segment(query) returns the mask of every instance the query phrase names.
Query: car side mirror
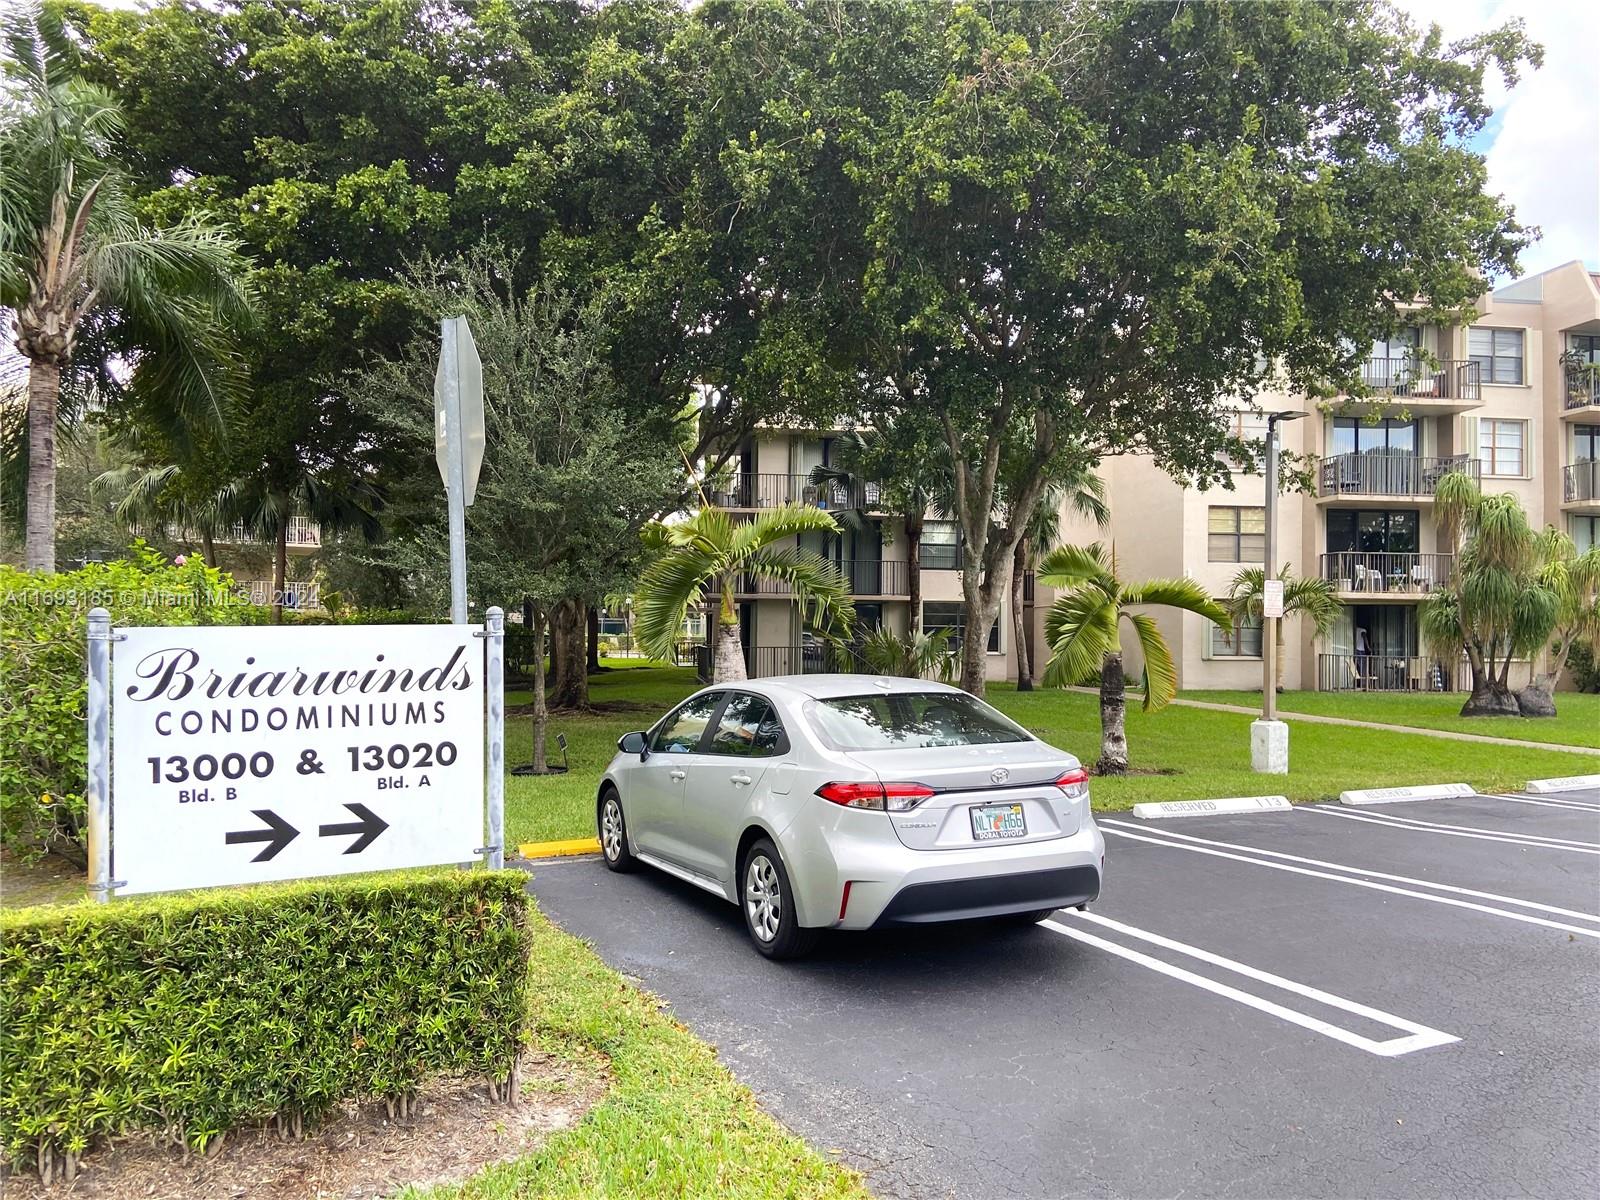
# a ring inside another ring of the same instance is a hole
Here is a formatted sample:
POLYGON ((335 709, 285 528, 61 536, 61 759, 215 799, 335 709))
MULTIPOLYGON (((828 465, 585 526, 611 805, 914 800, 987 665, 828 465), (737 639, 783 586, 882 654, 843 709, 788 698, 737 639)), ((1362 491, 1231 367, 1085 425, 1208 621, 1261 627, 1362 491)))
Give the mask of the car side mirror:
POLYGON ((648 747, 646 737, 643 732, 630 732, 625 734, 619 739, 617 744, 620 752, 626 754, 638 754, 642 759, 648 755, 648 747))

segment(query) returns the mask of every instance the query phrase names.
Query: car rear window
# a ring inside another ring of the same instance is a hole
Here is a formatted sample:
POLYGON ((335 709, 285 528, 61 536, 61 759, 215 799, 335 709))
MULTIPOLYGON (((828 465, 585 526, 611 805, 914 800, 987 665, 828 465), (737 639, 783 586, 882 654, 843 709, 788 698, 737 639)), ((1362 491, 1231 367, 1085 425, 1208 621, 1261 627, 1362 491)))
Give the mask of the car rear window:
POLYGON ((1031 741, 1031 735, 994 709, 965 693, 933 692, 925 693, 885 693, 814 700, 807 708, 816 729, 837 749, 851 751, 920 748, 1031 741))

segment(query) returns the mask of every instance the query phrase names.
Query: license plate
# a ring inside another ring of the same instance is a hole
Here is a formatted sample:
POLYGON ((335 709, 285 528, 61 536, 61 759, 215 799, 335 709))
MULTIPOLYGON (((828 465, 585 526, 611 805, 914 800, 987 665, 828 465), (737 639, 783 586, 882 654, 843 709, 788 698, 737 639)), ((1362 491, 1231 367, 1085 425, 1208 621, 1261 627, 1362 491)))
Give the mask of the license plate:
POLYGON ((973 836, 977 841, 1017 838, 1026 836, 1027 831, 1022 804, 999 804, 995 805, 974 806, 969 810, 973 836))

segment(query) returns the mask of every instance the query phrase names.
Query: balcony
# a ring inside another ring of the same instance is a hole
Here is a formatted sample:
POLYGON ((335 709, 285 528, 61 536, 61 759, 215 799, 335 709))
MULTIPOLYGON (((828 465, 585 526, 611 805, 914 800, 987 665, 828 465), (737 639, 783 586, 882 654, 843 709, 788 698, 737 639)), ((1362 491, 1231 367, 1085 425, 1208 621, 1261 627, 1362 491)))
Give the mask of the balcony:
MULTIPOLYGON (((904 560, 831 560, 843 575, 853 598, 909 598, 909 567, 904 560)), ((736 595, 742 598, 788 598, 794 594, 786 581, 743 575, 735 583, 736 595)))
POLYGON ((1441 360, 1431 364, 1414 357, 1368 359, 1362 365, 1361 382, 1372 398, 1391 407, 1441 414, 1469 411, 1481 404, 1481 364, 1471 360, 1441 360))
POLYGON ((1600 460, 1590 460, 1566 466, 1563 470, 1563 504, 1573 504, 1586 506, 1600 504, 1600 460))
POLYGON ((1479 477, 1480 463, 1470 456, 1424 457, 1406 454, 1349 453, 1329 457, 1320 464, 1318 484, 1318 499, 1363 499, 1375 497, 1431 499, 1441 478, 1454 472, 1465 472, 1475 480, 1479 477))
POLYGON ((1571 412, 1575 410, 1600 408, 1600 371, 1593 370, 1569 371, 1565 375, 1564 402, 1564 412, 1571 412))
POLYGON ((764 510, 797 503, 833 510, 857 508, 876 509, 880 502, 880 485, 872 481, 854 489, 840 482, 811 483, 809 475, 778 473, 741 473, 733 476, 729 490, 714 490, 711 495, 712 502, 723 509, 764 510))
POLYGON ((1453 555, 1435 553, 1367 552, 1350 551, 1325 553, 1321 557, 1321 577, 1334 583, 1341 596, 1356 598, 1371 598, 1377 596, 1394 596, 1414 599, 1432 592, 1448 583, 1453 567, 1453 555))
POLYGON ((1452 690, 1451 671, 1441 662, 1424 656, 1320 653, 1318 657, 1318 691, 1416 692, 1420 691, 1443 692, 1452 690))

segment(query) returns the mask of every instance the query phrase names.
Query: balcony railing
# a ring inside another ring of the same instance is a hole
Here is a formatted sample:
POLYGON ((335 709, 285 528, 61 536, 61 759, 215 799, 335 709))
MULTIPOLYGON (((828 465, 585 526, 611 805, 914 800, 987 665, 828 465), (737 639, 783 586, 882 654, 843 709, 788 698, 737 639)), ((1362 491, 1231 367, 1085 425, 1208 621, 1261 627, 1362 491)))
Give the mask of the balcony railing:
POLYGON ((1565 409, 1572 409, 1589 406, 1600 405, 1600 372, 1589 370, 1581 372, 1568 372, 1565 377, 1565 409))
POLYGON ((1362 368, 1362 384, 1375 392, 1400 398, 1412 398, 1422 400, 1479 400, 1481 396, 1480 363, 1469 360, 1442 360, 1430 365, 1418 358, 1374 358, 1366 360, 1362 368))
MULTIPOLYGON (((909 565, 901 560, 830 560, 840 570, 853 596, 864 597, 880 596, 909 597, 909 565)), ((735 582, 736 594, 742 597, 787 597, 793 594, 790 585, 785 581, 744 574, 735 582)))
POLYGON ((1328 552, 1320 556, 1322 579, 1334 582, 1340 591, 1376 594, 1396 593, 1409 594, 1427 594, 1447 584, 1453 567, 1453 555, 1435 553, 1369 552, 1328 552))
POLYGON ((1566 466, 1563 470, 1563 502, 1586 502, 1600 500, 1600 460, 1590 460, 1566 466))
POLYGON ((1477 480, 1480 472, 1480 463, 1470 456, 1430 457, 1389 453, 1348 453, 1325 458, 1320 465, 1319 496, 1369 495, 1423 497, 1432 495, 1443 477, 1454 472, 1464 472, 1477 480))
MULTIPOLYGON (((754 679, 786 675, 856 672, 866 672, 867 668, 856 649, 848 646, 830 647, 821 642, 810 642, 802 645, 784 646, 757 646, 745 650, 746 671, 749 678, 754 679)), ((711 648, 700 642, 693 647, 694 664, 700 681, 709 681, 712 673, 711 648)))
POLYGON ((840 481, 829 481, 813 484, 808 475, 780 473, 741 473, 733 477, 726 490, 714 489, 711 498, 719 507, 739 509, 770 509, 793 503, 812 505, 832 510, 856 508, 873 509, 881 502, 881 488, 877 482, 868 482, 853 488, 840 481))
POLYGON ((1323 691, 1452 691, 1451 672, 1445 664, 1425 656, 1323 653, 1318 655, 1318 688, 1323 691))

